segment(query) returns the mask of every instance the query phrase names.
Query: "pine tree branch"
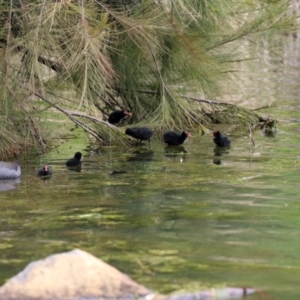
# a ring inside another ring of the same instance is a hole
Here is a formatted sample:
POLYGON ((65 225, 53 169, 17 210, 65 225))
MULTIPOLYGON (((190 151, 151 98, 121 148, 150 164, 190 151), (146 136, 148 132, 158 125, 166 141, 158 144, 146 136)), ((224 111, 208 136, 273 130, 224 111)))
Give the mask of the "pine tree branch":
POLYGON ((40 94, 38 92, 34 92, 34 95, 38 97, 58 110, 64 114, 73 122, 79 126, 94 137, 96 139, 101 142, 105 142, 105 141, 97 132, 86 125, 82 122, 73 117, 72 113, 69 112, 63 109, 56 104, 51 103, 51 101, 44 97, 40 94))

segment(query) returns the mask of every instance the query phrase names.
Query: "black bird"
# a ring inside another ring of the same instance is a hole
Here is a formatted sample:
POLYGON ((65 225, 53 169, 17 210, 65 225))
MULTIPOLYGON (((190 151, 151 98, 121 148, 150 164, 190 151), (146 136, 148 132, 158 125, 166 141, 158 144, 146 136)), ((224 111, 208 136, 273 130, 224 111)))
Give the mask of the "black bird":
POLYGON ((130 136, 138 140, 139 140, 140 147, 143 140, 148 140, 149 144, 149 148, 151 143, 151 138, 153 134, 153 130, 147 127, 140 127, 138 128, 127 128, 125 132, 125 134, 130 136))
POLYGON ((129 116, 131 114, 125 109, 121 109, 123 110, 116 110, 109 115, 108 122, 111 124, 117 124, 121 122, 129 116))
POLYGON ((164 142, 168 144, 169 145, 180 145, 184 143, 187 138, 191 136, 189 132, 183 131, 180 135, 180 133, 173 131, 167 131, 163 136, 164 142))
POLYGON ((73 158, 72 158, 68 160, 67 159, 66 166, 71 167, 76 167, 81 166, 82 153, 80 152, 76 152, 73 158))
POLYGON ((47 177, 48 175, 48 177, 52 175, 52 173, 48 166, 46 165, 42 167, 38 172, 38 176, 43 177, 47 177))
POLYGON ((230 140, 227 136, 223 134, 219 131, 215 131, 210 135, 214 136, 214 138, 213 140, 216 145, 220 147, 229 147, 231 145, 231 141, 230 140))

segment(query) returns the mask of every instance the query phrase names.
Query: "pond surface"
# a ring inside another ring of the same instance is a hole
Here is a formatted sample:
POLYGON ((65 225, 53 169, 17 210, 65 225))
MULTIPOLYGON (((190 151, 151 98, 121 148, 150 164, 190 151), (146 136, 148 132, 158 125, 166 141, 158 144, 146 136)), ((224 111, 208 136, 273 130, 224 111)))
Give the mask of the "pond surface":
POLYGON ((299 60, 293 60, 293 66, 287 64, 286 76, 270 75, 270 80, 260 82, 261 77, 266 78, 266 73, 261 74, 246 88, 251 89, 255 85, 265 100, 275 101, 276 106, 268 108, 265 113, 279 119, 277 136, 265 137, 259 130, 253 133, 256 148, 252 147, 247 128, 230 125, 217 128, 230 135, 232 147, 220 155, 216 155, 210 134, 202 136, 194 134, 184 146, 186 153, 180 149, 180 153, 166 152, 165 146, 158 138, 153 142, 151 151, 145 147, 119 148, 109 147, 96 151, 88 151, 83 139, 79 137, 76 149, 68 146, 22 162, 23 173, 20 182, 0 182, 0 209, 0 284, 23 269, 31 261, 43 258, 51 254, 78 248, 85 250, 111 264, 149 288, 162 293, 168 293, 180 289, 197 290, 213 287, 236 286, 248 286, 263 290, 248 299, 299 299, 300 257, 300 202, 299 197, 300 165, 299 88, 297 81, 299 60), (73 172, 66 169, 64 162, 78 150, 84 153, 82 172, 73 172), (45 181, 37 178, 36 172, 44 164, 50 165, 53 172, 52 179, 45 181), (220 159, 222 164, 213 164, 214 159, 220 159), (281 90, 273 83, 280 80, 281 90), (271 91, 266 99, 266 90, 271 91))

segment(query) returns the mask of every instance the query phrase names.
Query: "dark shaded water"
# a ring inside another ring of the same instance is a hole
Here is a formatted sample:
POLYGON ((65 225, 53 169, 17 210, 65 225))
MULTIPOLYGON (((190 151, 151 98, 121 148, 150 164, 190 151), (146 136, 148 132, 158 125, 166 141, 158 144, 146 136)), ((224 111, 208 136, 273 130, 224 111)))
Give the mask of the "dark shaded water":
MULTIPOLYGON (((22 162, 23 172, 20 183, 0 183, 0 189, 9 189, 17 185, 16 189, 0 192, 0 283, 22 270, 30 261, 43 258, 50 254, 77 248, 85 250, 113 265, 147 287, 165 294, 179 289, 194 290, 210 287, 237 286, 251 286, 264 291, 249 298, 254 299, 299 299, 300 262, 299 257, 300 242, 299 235, 300 220, 299 215, 300 150, 298 91, 294 68, 288 76, 274 76, 286 82, 283 89, 271 94, 271 98, 277 97, 277 105, 265 111, 280 119, 277 136, 273 138, 263 136, 259 131, 254 132, 256 148, 252 149, 247 128, 222 127, 222 131, 228 132, 232 141, 232 148, 220 156, 215 156, 213 142, 209 134, 202 136, 195 135, 184 145, 187 152, 175 155, 165 154, 164 143, 157 141, 153 143, 152 151, 140 154, 134 153, 138 148, 108 148, 99 153, 85 151, 84 141, 79 140, 76 149, 66 147, 59 153, 55 150, 41 157, 22 162), (75 151, 82 151, 85 156, 82 172, 71 172, 65 168, 65 160, 71 157, 75 151), (36 177, 37 170, 46 163, 52 167, 53 177, 45 182, 36 177), (214 158, 222 161, 219 166, 213 163, 214 158)), ((271 84, 264 84, 261 88, 262 94, 275 83, 270 79, 271 84)))

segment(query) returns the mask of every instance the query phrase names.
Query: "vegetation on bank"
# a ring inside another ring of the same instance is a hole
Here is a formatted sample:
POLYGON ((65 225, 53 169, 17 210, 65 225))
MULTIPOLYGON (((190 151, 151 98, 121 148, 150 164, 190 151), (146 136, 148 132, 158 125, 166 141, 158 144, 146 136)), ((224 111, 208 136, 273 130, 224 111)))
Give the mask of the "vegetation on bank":
POLYGON ((45 151, 50 142, 60 135, 63 122, 67 119, 81 127, 89 134, 101 142, 118 143, 125 139, 124 129, 113 126, 106 122, 108 114, 116 108, 125 107, 133 113, 127 124, 146 124, 160 130, 190 128, 201 132, 205 129, 205 125, 212 122, 259 122, 258 115, 224 102, 221 96, 226 86, 231 84, 232 73, 240 61, 247 58, 244 50, 254 45, 257 37, 285 31, 289 32, 294 29, 296 16, 289 10, 289 1, 275 1, 245 0, 234 2, 227 0, 208 1, 190 0, 142 0, 102 1, 98 0, 74 1, 70 0, 44 1, 13 0, 0 2, 0 40, 1 96, 0 105, 1 155, 6 156, 18 153, 26 147, 36 147, 45 151))

